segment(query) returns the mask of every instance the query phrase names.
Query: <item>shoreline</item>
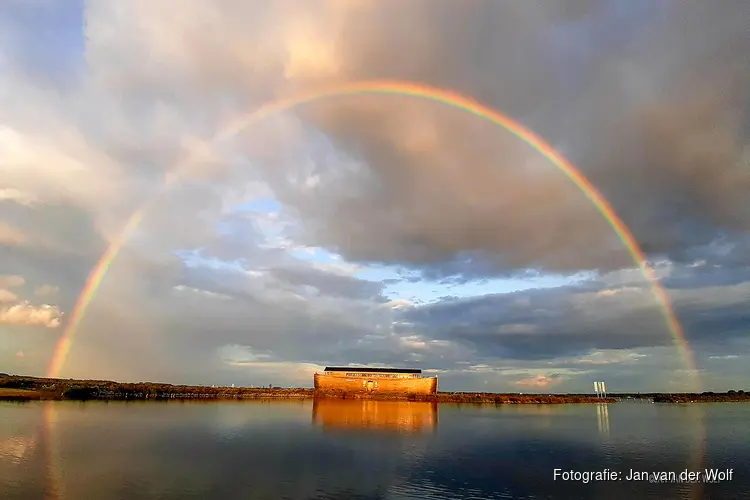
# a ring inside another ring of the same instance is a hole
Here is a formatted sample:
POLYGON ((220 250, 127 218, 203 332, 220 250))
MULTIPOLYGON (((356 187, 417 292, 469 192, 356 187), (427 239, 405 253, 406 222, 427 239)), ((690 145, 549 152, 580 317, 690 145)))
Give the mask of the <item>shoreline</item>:
POLYGON ((93 400, 116 401, 182 401, 271 400, 276 399, 297 400, 325 398, 355 400, 402 401, 461 404, 579 404, 614 403, 624 401, 680 404, 691 403, 732 402, 750 402, 750 392, 730 391, 723 393, 706 392, 698 394, 684 393, 660 393, 614 394, 602 399, 591 394, 534 394, 467 392, 440 392, 429 395, 390 393, 346 393, 338 391, 324 392, 309 388, 289 388, 219 387, 176 385, 159 383, 121 383, 112 381, 57 379, 19 376, 0 374, 0 401, 86 401, 93 400))

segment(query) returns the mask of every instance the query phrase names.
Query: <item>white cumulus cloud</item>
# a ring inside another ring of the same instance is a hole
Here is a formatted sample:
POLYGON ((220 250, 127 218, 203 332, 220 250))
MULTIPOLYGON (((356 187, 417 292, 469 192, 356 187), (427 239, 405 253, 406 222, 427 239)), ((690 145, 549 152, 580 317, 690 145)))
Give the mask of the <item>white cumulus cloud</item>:
POLYGON ((40 306, 35 306, 27 301, 22 302, 0 310, 0 324, 22 325, 35 326, 42 326, 48 328, 55 328, 59 327, 62 313, 57 306, 44 304, 40 306))

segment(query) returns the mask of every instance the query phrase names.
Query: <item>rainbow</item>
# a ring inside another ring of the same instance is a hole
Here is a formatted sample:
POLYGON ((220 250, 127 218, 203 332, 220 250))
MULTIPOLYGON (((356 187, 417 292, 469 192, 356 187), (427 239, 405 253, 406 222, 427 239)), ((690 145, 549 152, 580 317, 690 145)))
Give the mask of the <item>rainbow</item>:
MULTIPOLYGON (((650 283, 651 290, 659 305, 675 345, 686 366, 694 376, 694 384, 698 387, 697 373, 693 355, 682 328, 671 305, 667 292, 660 283, 633 235, 606 199, 579 170, 534 132, 512 119, 472 98, 447 90, 418 83, 401 81, 360 81, 340 84, 267 103, 252 111, 233 120, 214 136, 209 145, 233 136, 252 124, 273 114, 322 99, 369 94, 380 94, 412 97, 443 104, 464 111, 501 127, 529 145, 566 175, 569 180, 580 190, 604 217, 630 254, 636 266, 650 283)), ((147 203, 130 217, 119 236, 115 239, 91 272, 77 301, 69 321, 58 343, 48 370, 48 377, 57 377, 65 363, 77 330, 108 269, 124 244, 142 220, 151 204, 147 203)), ((165 181, 165 187, 180 178, 190 166, 195 155, 190 155, 169 173, 165 181)))
POLYGON ((65 329, 56 346, 52 360, 47 371, 47 377, 57 378, 66 360, 72 346, 72 341, 89 305, 93 299, 109 268, 126 242, 131 236, 143 219, 150 206, 150 202, 132 214, 118 235, 112 242, 89 274, 86 281, 82 292, 77 299, 73 312, 68 321, 65 329))
POLYGON ((49 500, 64 500, 66 497, 64 489, 65 485, 63 480, 59 449, 59 440, 55 439, 55 430, 59 415, 56 411, 54 401, 48 401, 43 408, 43 425, 42 434, 44 438, 45 457, 47 468, 47 494, 45 498, 49 500))

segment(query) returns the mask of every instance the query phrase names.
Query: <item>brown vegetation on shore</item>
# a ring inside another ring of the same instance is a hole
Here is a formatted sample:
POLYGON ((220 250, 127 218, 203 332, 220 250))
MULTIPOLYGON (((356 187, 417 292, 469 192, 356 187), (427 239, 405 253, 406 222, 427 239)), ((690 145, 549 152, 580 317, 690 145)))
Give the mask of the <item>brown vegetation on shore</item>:
POLYGON ((663 394, 659 393, 625 394, 601 398, 586 394, 511 394, 456 392, 440 392, 428 395, 381 393, 349 393, 338 391, 318 391, 306 388, 261 388, 241 387, 237 388, 177 385, 156 383, 122 383, 110 381, 61 379, 29 377, 0 374, 0 400, 215 400, 260 399, 303 399, 318 398, 361 399, 469 404, 556 404, 613 403, 623 399, 649 399, 656 403, 743 402, 750 402, 750 394, 741 390, 724 393, 705 392, 700 394, 663 394))
POLYGON ((40 378, 5 375, 0 377, 0 399, 12 399, 4 395, 7 390, 23 390, 26 395, 37 395, 25 399, 66 400, 101 400, 194 399, 236 399, 309 398, 313 396, 313 389, 253 388, 243 387, 237 388, 177 385, 158 383, 122 383, 109 381, 40 378))
POLYGON ((705 392, 699 394, 683 393, 659 394, 650 394, 645 396, 650 398, 656 403, 694 403, 717 402, 750 402, 750 392, 731 390, 725 393, 705 392))
POLYGON ((13 401, 33 400, 37 399, 41 399, 41 392, 34 390, 8 388, 0 387, 0 400, 13 401))

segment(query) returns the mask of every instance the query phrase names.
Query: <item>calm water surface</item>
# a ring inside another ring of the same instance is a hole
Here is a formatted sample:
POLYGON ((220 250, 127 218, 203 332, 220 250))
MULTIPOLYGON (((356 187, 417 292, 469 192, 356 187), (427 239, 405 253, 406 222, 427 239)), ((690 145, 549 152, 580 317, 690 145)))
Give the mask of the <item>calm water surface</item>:
POLYGON ((423 403, 288 401, 284 402, 139 403, 61 402, 0 403, 0 498, 5 499, 271 499, 441 499, 558 498, 607 499, 750 498, 750 404, 675 405, 635 404, 540 406, 439 406, 423 403), (553 470, 596 471, 607 469, 627 475, 630 469, 648 472, 702 470, 706 468, 733 469, 733 479, 711 484, 662 484, 624 480, 585 483, 553 479, 553 470))

